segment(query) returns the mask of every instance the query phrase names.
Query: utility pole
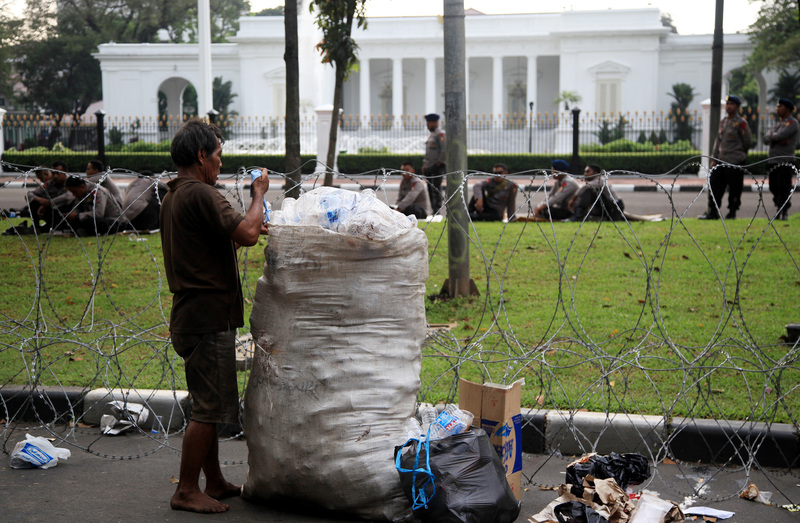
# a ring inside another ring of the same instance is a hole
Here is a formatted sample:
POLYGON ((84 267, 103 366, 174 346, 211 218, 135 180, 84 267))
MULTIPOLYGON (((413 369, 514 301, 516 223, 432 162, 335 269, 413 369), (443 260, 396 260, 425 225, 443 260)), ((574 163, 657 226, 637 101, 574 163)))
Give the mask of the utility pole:
POLYGON ((724 0, 716 0, 715 26, 712 47, 712 65, 710 95, 710 122, 708 122, 709 128, 709 151, 712 152, 717 136, 721 113, 722 62, 723 58, 723 22, 724 0))
POLYGON ((196 86, 196 90, 198 95, 198 115, 205 115, 213 109, 212 79, 211 60, 210 6, 209 0, 198 0, 198 41, 199 57, 200 85, 196 86))
POLYGON ((448 170, 446 184, 447 202, 446 206, 448 233, 448 258, 449 276, 442 288, 442 294, 447 293, 451 297, 467 296, 478 292, 475 283, 470 279, 468 230, 469 220, 463 184, 464 174, 468 167, 467 156, 466 101, 465 17, 463 0, 443 0, 445 110, 446 130, 446 165, 448 170))

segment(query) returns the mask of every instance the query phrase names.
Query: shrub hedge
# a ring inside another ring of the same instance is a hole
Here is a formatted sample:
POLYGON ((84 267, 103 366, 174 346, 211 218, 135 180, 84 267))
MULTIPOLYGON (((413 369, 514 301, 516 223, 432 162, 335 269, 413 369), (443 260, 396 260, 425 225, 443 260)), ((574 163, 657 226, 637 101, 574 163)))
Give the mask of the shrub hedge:
MULTIPOLYGON (((699 167, 699 155, 692 153, 629 153, 586 152, 581 155, 581 168, 586 164, 595 163, 607 170, 628 171, 632 173, 653 174, 675 173, 680 174, 697 174, 699 167)), ((491 172, 493 165, 499 162, 505 163, 512 174, 537 169, 549 169, 553 160, 559 158, 571 162, 571 155, 522 154, 475 155, 468 156, 469 171, 491 172)), ((422 162, 422 155, 372 154, 341 154, 338 160, 339 172, 352 175, 367 173, 378 174, 382 168, 398 170, 402 161, 409 160, 420 170, 422 162)), ((96 158, 96 153, 70 153, 34 150, 35 151, 12 151, 4 152, 2 158, 4 162, 25 166, 49 165, 57 159, 66 161, 71 171, 82 172, 90 159, 96 158)), ((120 152, 106 152, 106 160, 110 167, 138 172, 147 169, 157 172, 175 170, 168 152, 120 152)), ((223 158, 223 173, 234 173, 239 166, 261 166, 277 172, 284 172, 284 155, 226 154, 223 158)), ((309 174, 315 170, 314 155, 302 155, 302 173, 309 174)), ((756 163, 766 159, 767 153, 749 153, 747 163, 756 163)), ((750 169, 753 174, 765 174, 767 167, 766 163, 761 162, 750 169)))

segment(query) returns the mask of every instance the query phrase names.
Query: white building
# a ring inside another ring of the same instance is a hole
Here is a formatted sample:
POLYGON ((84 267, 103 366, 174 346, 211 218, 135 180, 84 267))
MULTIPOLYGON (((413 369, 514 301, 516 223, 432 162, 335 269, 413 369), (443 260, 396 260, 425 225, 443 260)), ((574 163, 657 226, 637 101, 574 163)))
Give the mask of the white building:
MULTIPOLYGON (((680 36, 661 25, 658 8, 505 15, 485 15, 471 11, 466 18, 468 114, 497 115, 526 112, 533 101, 535 113, 551 113, 557 109, 552 100, 562 91, 576 91, 582 98, 580 106, 584 114, 668 110, 673 99, 668 96, 673 84, 681 82, 692 85, 697 93, 689 109, 700 111, 700 102, 710 96, 712 35, 680 36)), ((440 17, 369 18, 366 31, 354 29, 354 36, 359 46, 360 70, 352 72, 344 88, 344 115, 389 115, 389 119, 444 111, 443 25, 440 17)), ((197 44, 102 44, 96 56, 102 66, 104 109, 110 116, 158 116, 158 91, 167 95, 169 115, 180 115, 182 92, 189 83, 197 84, 200 76, 197 44)), ((226 44, 212 44, 212 76, 231 82, 237 96, 230 108, 245 116, 283 116, 285 96, 283 17, 242 17, 237 35, 226 44)), ((321 39, 306 8, 299 9, 301 111, 310 113, 315 107, 332 102, 333 68, 321 62, 313 46, 321 39)), ((724 35, 724 77, 743 64, 753 47, 746 34, 724 35)), ((762 93, 760 106, 765 109, 767 85, 763 77, 758 77, 762 93)))

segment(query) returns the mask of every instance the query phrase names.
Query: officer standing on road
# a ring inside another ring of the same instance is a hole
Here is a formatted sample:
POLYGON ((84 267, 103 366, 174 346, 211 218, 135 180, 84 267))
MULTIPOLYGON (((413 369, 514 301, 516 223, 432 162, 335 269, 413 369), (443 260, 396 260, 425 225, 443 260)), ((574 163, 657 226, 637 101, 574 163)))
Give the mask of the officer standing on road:
POLYGON ((428 182, 428 189, 431 205, 434 212, 438 211, 441 207, 442 203, 441 185, 445 170, 445 134, 439 127, 440 115, 431 113, 425 116, 426 124, 430 132, 429 136, 426 142, 426 148, 422 168, 422 173, 426 178, 428 182))
POLYGON ((748 150, 751 146, 752 142, 751 132, 745 119, 738 114, 741 106, 741 98, 729 94, 726 101, 725 108, 727 115, 720 123, 712 154, 710 180, 710 190, 707 214, 700 215, 699 219, 719 219, 719 211, 725 191, 727 187, 729 193, 728 204, 729 211, 725 218, 734 219, 741 203, 741 195, 743 187, 744 170, 740 166, 745 164, 748 150))
POLYGON ((787 220, 788 210, 791 206, 791 196, 792 178, 795 173, 794 162, 795 152, 800 134, 800 124, 792 115, 795 105, 790 99, 780 98, 776 107, 776 114, 779 120, 763 137, 764 144, 769 145, 769 156, 768 163, 771 168, 769 172, 769 188, 778 211, 776 219, 787 220))

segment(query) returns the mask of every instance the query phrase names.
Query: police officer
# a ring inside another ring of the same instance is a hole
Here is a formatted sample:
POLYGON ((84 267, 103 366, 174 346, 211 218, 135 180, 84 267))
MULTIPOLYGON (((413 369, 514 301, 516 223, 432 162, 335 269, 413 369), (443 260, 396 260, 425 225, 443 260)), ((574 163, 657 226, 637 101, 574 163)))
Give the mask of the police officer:
POLYGON ((426 149, 422 167, 422 174, 428 181, 428 190, 430 198, 430 203, 434 212, 440 209, 442 204, 441 183, 445 173, 445 134, 439 127, 440 115, 431 113, 425 116, 426 124, 430 133, 426 143, 426 149))
POLYGON ((719 219, 719 210, 727 186, 729 194, 728 203, 729 211, 725 218, 732 219, 736 217, 736 211, 740 208, 743 185, 744 171, 740 166, 745 164, 748 150, 751 146, 752 142, 751 132, 745 119, 738 114, 742 101, 738 96, 729 95, 726 100, 725 109, 727 116, 720 122, 712 153, 708 210, 700 219, 719 219))
POLYGON ((791 203, 790 197, 792 180, 795 170, 793 166, 796 148, 800 134, 800 124, 792 115, 795 105, 790 99, 780 98, 776 107, 777 122, 763 137, 764 144, 769 145, 769 156, 768 163, 771 168, 769 172, 769 188, 773 196, 773 201, 778 210, 776 218, 780 220, 786 220, 791 203))

